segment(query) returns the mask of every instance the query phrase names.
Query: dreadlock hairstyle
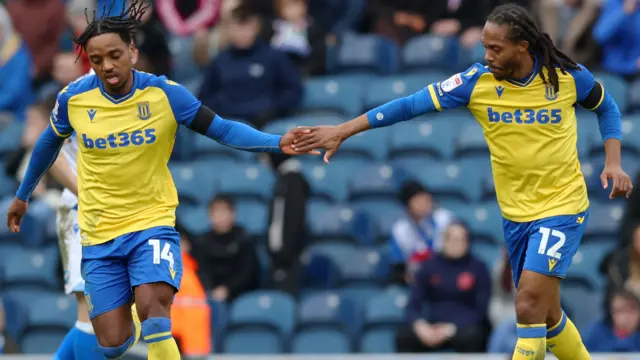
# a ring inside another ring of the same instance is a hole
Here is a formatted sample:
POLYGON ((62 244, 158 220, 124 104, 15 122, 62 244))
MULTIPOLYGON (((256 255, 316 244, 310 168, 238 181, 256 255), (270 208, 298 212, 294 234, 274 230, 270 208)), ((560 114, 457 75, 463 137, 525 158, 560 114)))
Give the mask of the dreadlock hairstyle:
POLYGON ((530 46, 530 51, 540 58, 537 64, 537 71, 546 85, 552 87, 556 93, 559 92, 559 79, 555 68, 559 68, 564 75, 567 70, 579 70, 578 64, 565 54, 555 47, 552 40, 548 34, 541 32, 531 14, 524 8, 518 5, 509 3, 495 8, 488 17, 488 21, 500 25, 509 25, 510 29, 509 36, 511 41, 527 41, 530 46), (547 79, 543 71, 543 67, 548 70, 549 79, 547 79))
MULTIPOLYGON (((85 9, 85 17, 88 25, 84 32, 78 36, 73 36, 72 39, 76 45, 79 53, 78 58, 86 48, 87 42, 92 38, 99 35, 109 33, 115 33, 119 35, 124 42, 128 44, 133 41, 137 30, 142 24, 141 18, 145 12, 149 9, 150 5, 147 0, 131 0, 129 7, 124 9, 120 15, 112 16, 108 16, 98 19, 94 9, 92 18, 90 21, 87 9, 85 9)), ((103 13, 110 13, 115 2, 113 1, 107 10, 106 3, 103 13)))

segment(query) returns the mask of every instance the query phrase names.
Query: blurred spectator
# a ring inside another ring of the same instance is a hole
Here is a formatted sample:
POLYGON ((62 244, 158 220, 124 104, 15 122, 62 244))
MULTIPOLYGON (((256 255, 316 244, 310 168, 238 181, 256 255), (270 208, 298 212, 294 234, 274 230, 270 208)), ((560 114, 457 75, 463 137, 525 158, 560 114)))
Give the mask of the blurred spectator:
MULTIPOLYGON (((67 25, 68 27, 62 35, 60 46, 60 52, 73 52, 77 53, 81 50, 73 43, 72 36, 79 36, 86 28, 88 26, 87 19, 87 14, 93 14, 96 9, 95 1, 91 0, 72 0, 67 3, 66 14, 67 25)), ((90 63, 86 53, 82 52, 78 60, 82 66, 84 74, 90 71, 90 63)))
POLYGON ((629 78, 640 73, 640 6, 637 0, 607 0, 603 7, 602 12, 596 23, 594 31, 594 36, 597 42, 602 46, 603 52, 603 61, 602 65, 606 71, 618 74, 629 78))
POLYGON ((136 36, 136 44, 139 51, 139 58, 136 67, 139 70, 161 76, 170 76, 171 64, 171 56, 164 28, 158 17, 154 8, 150 7, 143 15, 141 19, 143 23, 136 36))
POLYGON ((491 280, 485 265, 470 254, 469 234, 468 229, 460 223, 453 223, 447 228, 441 253, 434 254, 432 259, 424 263, 416 275, 415 281, 411 288, 411 297, 407 309, 409 327, 401 328, 396 337, 396 346, 399 352, 405 353, 420 352, 430 352, 442 350, 453 350, 457 352, 484 352, 490 330, 487 318, 489 301, 491 293, 491 280), (424 316, 423 305, 428 313, 424 316))
POLYGON ((269 44, 258 38, 260 30, 260 16, 253 10, 244 4, 233 10, 229 29, 230 47, 218 54, 209 66, 201 88, 199 98, 208 106, 224 117, 247 120, 259 127, 276 117, 282 116, 298 107, 302 100, 303 88, 301 79, 295 67, 286 55, 278 50, 271 48, 269 44))
POLYGON ((123 13, 128 5, 128 0, 95 0, 94 3, 97 10, 97 16, 100 18, 107 16, 117 16, 123 13))
POLYGON ((493 270, 492 295, 490 303, 489 317, 493 326, 500 324, 507 320, 515 319, 515 299, 516 291, 513 280, 511 268, 508 259, 508 253, 504 248, 500 258, 496 263, 493 270))
POLYGON ((9 15, 4 6, 0 5, 0 78, 3 80, 0 84, 0 112, 7 112, 14 116, 18 121, 24 121, 28 105, 30 104, 34 97, 31 83, 32 65, 31 57, 19 34, 14 31, 13 24, 9 15))
POLYGON ((204 287, 216 301, 230 301, 241 294, 258 288, 260 284, 260 269, 256 253, 253 245, 244 229, 235 223, 235 212, 233 199, 222 194, 212 200, 209 207, 209 215, 213 229, 208 233, 197 238, 192 245, 194 256, 199 265, 198 273, 204 287))
MULTIPOLYGON (((610 296, 616 289, 625 288, 633 292, 640 297, 640 223, 636 223, 634 228, 630 236, 630 240, 627 246, 614 252, 604 269, 607 280, 606 291, 610 296)), ((605 310, 611 306, 605 300, 605 310)))
POLYGON ((430 7, 429 2, 417 0, 370 0, 366 10, 371 22, 372 31, 378 34, 391 38, 400 44, 404 44, 410 37, 424 33, 427 29, 427 12, 430 7))
POLYGON ((273 35, 271 38, 271 43, 273 47, 287 53, 303 75, 318 75, 324 73, 325 51, 325 33, 320 24, 308 14, 307 0, 275 0, 276 18, 273 22, 273 35))
POLYGON ((205 68, 209 63, 218 53, 227 48, 229 40, 229 25, 232 15, 232 11, 239 6, 242 0, 223 0, 219 18, 216 24, 211 30, 205 29, 196 32, 194 39, 194 57, 198 65, 205 68))
POLYGON ((590 353, 602 352, 612 353, 615 352, 636 352, 640 351, 640 302, 635 294, 629 291, 623 290, 616 290, 611 297, 610 302, 610 308, 605 319, 597 321, 584 331, 583 341, 590 353))
POLYGON ((200 30, 210 28, 215 24, 219 13, 222 1, 218 0, 156 0, 155 3, 159 17, 166 29, 170 31, 173 35, 184 37, 193 35, 200 30))
POLYGON ((73 52, 68 52, 64 53, 60 53, 54 56, 52 76, 58 86, 58 90, 60 90, 86 73, 81 63, 77 61, 77 54, 73 52))
POLYGON ((596 50, 594 41, 591 35, 591 28, 598 15, 602 0, 541 0, 539 5, 542 16, 540 16, 540 25, 543 31, 549 34, 552 39, 559 44, 562 51, 575 60, 580 63, 587 63, 593 56, 596 50))
POLYGON ((13 20, 15 28, 23 37, 32 56, 35 66, 35 74, 40 84, 48 79, 52 68, 54 56, 58 50, 59 40, 65 29, 66 23, 61 20, 65 18, 65 3, 61 0, 13 0, 6 3, 7 9, 13 20))
POLYGON ((390 239, 390 246, 392 250, 392 282, 401 284, 410 283, 413 275, 423 261, 428 259, 434 249, 438 251, 441 247, 444 232, 453 219, 453 214, 447 210, 439 208, 434 209, 433 197, 420 183, 411 181, 403 184, 399 194, 400 200, 406 207, 408 216, 397 221, 392 227, 390 239))
POLYGON ((191 246, 185 230, 178 224, 176 228, 180 234, 182 256, 183 272, 180 291, 176 294, 171 311, 172 329, 173 335, 179 345, 182 357, 186 359, 204 359, 211 351, 211 340, 210 309, 207 300, 207 294, 198 277, 198 264, 191 254, 191 246))

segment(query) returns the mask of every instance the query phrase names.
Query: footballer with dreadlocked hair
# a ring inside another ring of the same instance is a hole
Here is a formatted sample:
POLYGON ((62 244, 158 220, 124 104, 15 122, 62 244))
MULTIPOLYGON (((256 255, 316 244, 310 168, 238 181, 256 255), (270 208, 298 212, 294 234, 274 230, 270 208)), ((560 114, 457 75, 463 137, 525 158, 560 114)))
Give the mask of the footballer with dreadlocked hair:
MULTIPOLYGON (((611 188, 610 198, 630 195, 633 187, 630 179, 621 166, 621 115, 615 102, 588 70, 575 62, 556 48, 549 36, 541 31, 527 10, 514 4, 506 4, 495 8, 488 18, 483 30, 486 66, 476 64, 444 81, 429 84, 420 92, 386 103, 342 125, 301 128, 307 132, 294 139, 294 149, 303 152, 313 149, 324 149, 326 163, 348 137, 369 129, 387 126, 427 113, 466 106, 482 127, 491 153, 491 163, 497 198, 503 217, 504 234, 517 291, 516 304, 518 342, 513 355, 514 360, 543 360, 548 348, 559 360, 586 360, 590 357, 575 326, 562 310, 560 303, 560 281, 564 278, 578 248, 588 220, 589 200, 578 157, 576 104, 596 112, 606 154, 605 164, 600 179, 604 189, 611 188)), ((412 319, 416 336, 425 344, 432 342, 428 338, 438 330, 422 319, 412 319)))
MULTIPOLYGON (((304 130, 291 131, 283 135, 266 134, 241 123, 225 120, 205 106, 182 86, 165 78, 133 70, 139 54, 133 40, 140 23, 140 18, 148 8, 147 2, 132 0, 130 6, 119 15, 91 20, 86 30, 74 40, 81 50, 87 53, 93 73, 71 83, 58 94, 49 125, 35 145, 25 176, 9 209, 7 224, 12 232, 18 232, 33 191, 42 176, 55 161, 65 140, 72 135, 77 142, 77 177, 79 240, 83 246, 81 264, 87 310, 97 339, 99 352, 108 359, 121 358, 142 336, 148 346, 148 360, 179 360, 180 356, 176 342, 172 336, 170 315, 173 297, 180 287, 182 268, 179 233, 174 228, 178 196, 168 166, 178 126, 182 125, 229 147, 252 152, 283 152, 290 155, 301 154, 290 147, 296 135, 304 130)), ((69 355, 60 355, 59 360, 74 359, 69 355)), ((80 359, 92 359, 81 354, 80 359)))

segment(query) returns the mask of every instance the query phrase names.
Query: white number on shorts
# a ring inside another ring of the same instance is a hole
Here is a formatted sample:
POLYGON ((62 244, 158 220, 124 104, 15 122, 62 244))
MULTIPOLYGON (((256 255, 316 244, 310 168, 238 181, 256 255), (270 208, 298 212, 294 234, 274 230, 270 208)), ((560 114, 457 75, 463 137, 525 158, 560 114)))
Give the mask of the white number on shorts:
POLYGON ((151 239, 147 242, 153 247, 153 264, 160 264, 161 260, 165 260, 169 262, 169 268, 172 269, 174 268, 174 258, 172 253, 170 250, 170 244, 166 242, 160 252, 160 240, 156 239, 151 239))
POLYGON ((566 238, 564 233, 560 231, 551 229, 544 227, 540 227, 539 231, 542 235, 542 237, 538 251, 539 254, 545 255, 555 258, 559 260, 561 258, 561 254, 557 251, 565 244, 566 238), (547 250, 547 246, 550 236, 558 238, 558 242, 547 250))

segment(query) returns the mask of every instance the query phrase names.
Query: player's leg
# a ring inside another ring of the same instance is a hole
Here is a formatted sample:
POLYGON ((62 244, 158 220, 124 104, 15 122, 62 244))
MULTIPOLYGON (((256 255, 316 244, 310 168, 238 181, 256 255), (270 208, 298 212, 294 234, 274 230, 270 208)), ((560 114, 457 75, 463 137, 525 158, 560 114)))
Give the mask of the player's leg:
POLYGON ((128 266, 131 283, 135 290, 135 300, 142 325, 142 335, 149 348, 149 360, 180 360, 180 354, 176 343, 172 336, 171 317, 171 307, 174 295, 179 288, 182 275, 182 262, 180 248, 180 236, 175 229, 167 227, 160 227, 139 232, 135 250, 130 254, 128 266))
POLYGON ((132 294, 126 262, 126 247, 122 245, 127 239, 119 238, 104 244, 83 247, 82 271, 85 282, 85 295, 88 311, 97 337, 98 347, 106 359, 116 359, 120 357, 135 344, 139 337, 141 329, 134 324, 132 312, 132 294))

